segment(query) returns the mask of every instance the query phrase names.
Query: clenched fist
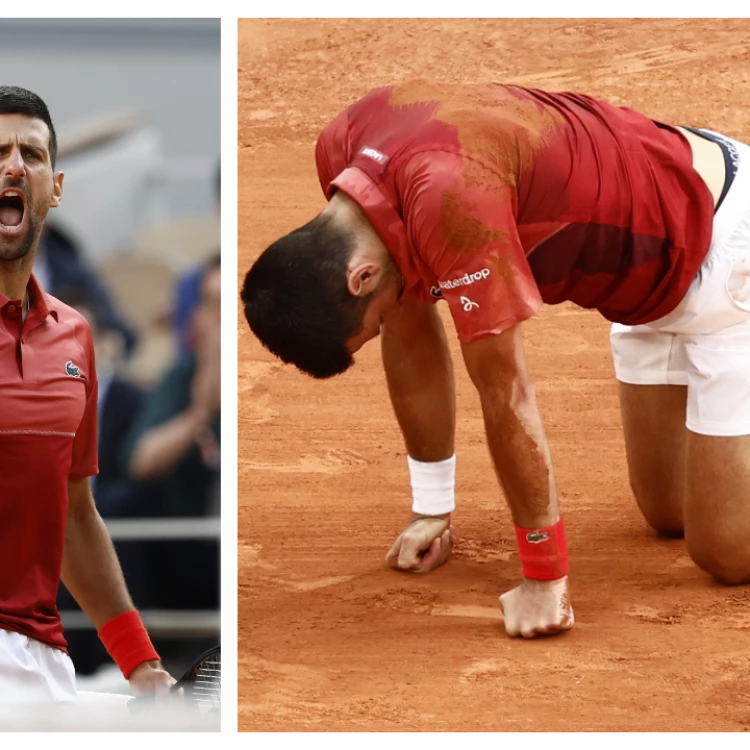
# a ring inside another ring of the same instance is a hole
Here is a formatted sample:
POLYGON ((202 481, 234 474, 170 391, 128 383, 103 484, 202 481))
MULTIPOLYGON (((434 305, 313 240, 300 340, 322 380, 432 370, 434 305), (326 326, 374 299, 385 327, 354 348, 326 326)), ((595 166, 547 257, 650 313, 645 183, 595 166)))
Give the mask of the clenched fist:
POLYGON ((439 516, 423 516, 415 515, 405 529, 399 536, 386 556, 386 562, 391 568, 418 573, 429 572, 446 562, 450 555, 453 543, 453 531, 450 525, 450 514, 439 516))
POLYGON ((531 580, 526 578, 521 585, 500 596, 500 604, 504 620, 506 632, 511 636, 521 636, 525 638, 531 638, 536 636, 557 634, 571 629, 574 624, 574 616, 570 601, 567 576, 561 579, 550 581, 531 580))
POLYGON ((176 681, 163 667, 159 661, 149 661, 141 664, 131 673, 129 680, 132 691, 136 697, 156 696, 157 701, 167 700, 170 694, 170 690, 176 681))

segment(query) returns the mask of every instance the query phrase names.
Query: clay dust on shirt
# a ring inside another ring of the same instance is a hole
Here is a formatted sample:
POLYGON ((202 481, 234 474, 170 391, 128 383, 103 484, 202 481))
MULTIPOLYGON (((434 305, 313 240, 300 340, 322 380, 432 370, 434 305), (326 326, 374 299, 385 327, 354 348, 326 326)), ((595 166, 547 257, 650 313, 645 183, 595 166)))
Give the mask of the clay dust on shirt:
POLYGON ((388 104, 395 108, 418 105, 434 105, 433 119, 451 125, 456 131, 462 152, 492 167, 506 184, 515 184, 520 174, 533 168, 536 153, 549 142, 549 138, 563 123, 562 115, 553 108, 545 106, 522 89, 496 84, 470 86, 459 84, 446 84, 417 80, 394 85, 388 104))
POLYGON ((461 193, 452 191, 445 191, 442 197, 438 225, 448 247, 456 253, 468 253, 482 250, 491 244, 497 243, 508 244, 508 231, 488 227, 480 220, 471 216, 471 204, 461 193))
POLYGON ((513 206, 516 199, 516 187, 521 175, 533 169, 538 152, 549 143, 550 136, 561 126, 562 116, 555 110, 543 105, 521 90, 500 85, 467 86, 420 81, 412 81, 394 86, 388 105, 395 108, 414 106, 434 106, 433 119, 449 125, 457 135, 459 152, 464 158, 461 182, 453 189, 447 188, 442 198, 438 220, 440 229, 450 249, 458 253, 475 252, 497 242, 507 246, 509 239, 508 232, 489 227, 474 216, 471 192, 476 190, 497 195, 499 207, 504 201, 513 206))

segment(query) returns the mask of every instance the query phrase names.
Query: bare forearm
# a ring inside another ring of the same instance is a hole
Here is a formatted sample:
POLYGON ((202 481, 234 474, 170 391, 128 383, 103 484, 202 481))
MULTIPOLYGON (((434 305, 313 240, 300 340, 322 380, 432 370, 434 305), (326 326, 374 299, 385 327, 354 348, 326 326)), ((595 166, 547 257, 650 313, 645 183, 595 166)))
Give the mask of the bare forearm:
POLYGON ((95 508, 86 506, 68 514, 62 570, 62 581, 97 629, 101 628, 108 620, 133 608, 133 603, 126 586, 120 565, 109 534, 101 518, 95 508))
POLYGON ((382 355, 391 401, 410 456, 418 461, 430 462, 448 459, 454 452, 455 416, 455 392, 452 365, 445 334, 436 311, 422 314, 419 321, 412 326, 403 322, 395 329, 384 326, 381 343, 382 355))
POLYGON ((554 524, 559 518, 556 490, 547 440, 525 360, 520 324, 499 335, 462 345, 465 362, 481 399, 488 444, 498 478, 503 488, 515 522, 522 529, 554 524))
POLYGON ((175 417, 143 434, 134 448, 129 468, 131 476, 138 480, 151 480, 167 474, 194 447, 198 431, 207 427, 208 419, 197 410, 190 408, 175 417))
POLYGON ((516 388, 514 393, 508 397, 485 395, 481 398, 489 448, 498 478, 503 489, 515 523, 523 528, 532 528, 554 524, 560 517, 556 489, 549 448, 541 418, 531 386, 523 388, 516 388))

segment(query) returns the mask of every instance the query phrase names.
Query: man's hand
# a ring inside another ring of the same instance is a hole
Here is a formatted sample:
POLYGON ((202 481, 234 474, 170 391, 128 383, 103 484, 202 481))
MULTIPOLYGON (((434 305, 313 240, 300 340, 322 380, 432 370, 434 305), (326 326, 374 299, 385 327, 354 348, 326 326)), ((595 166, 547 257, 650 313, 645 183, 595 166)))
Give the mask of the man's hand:
POLYGON ((567 577, 551 581, 526 580, 519 586, 499 597, 506 631, 511 637, 520 635, 526 638, 561 633, 572 628, 574 624, 574 616, 570 601, 567 577))
POLYGON ((450 525, 450 514, 438 516, 423 516, 415 515, 405 529, 399 536, 386 556, 386 562, 391 568, 417 573, 423 573, 431 571, 446 562, 452 550, 453 540, 453 531, 450 525))
POLYGON ((161 663, 156 661, 148 661, 138 666, 130 675, 129 683, 134 695, 139 698, 153 695, 157 701, 168 699, 170 694, 170 688, 176 681, 163 667, 161 663))

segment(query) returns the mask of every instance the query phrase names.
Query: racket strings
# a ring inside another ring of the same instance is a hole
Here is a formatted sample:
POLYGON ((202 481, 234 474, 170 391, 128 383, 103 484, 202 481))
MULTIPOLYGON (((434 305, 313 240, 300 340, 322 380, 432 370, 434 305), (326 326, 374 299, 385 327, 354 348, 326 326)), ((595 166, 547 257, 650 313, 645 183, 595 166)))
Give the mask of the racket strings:
POLYGON ((191 690, 193 700, 197 703, 213 707, 220 707, 221 703, 221 664, 220 657, 213 656, 209 658, 195 669, 191 690))

